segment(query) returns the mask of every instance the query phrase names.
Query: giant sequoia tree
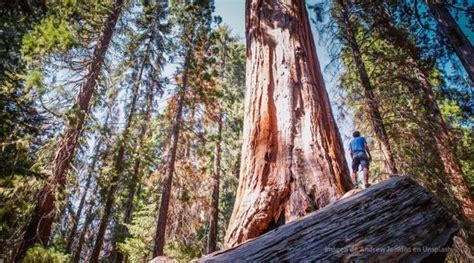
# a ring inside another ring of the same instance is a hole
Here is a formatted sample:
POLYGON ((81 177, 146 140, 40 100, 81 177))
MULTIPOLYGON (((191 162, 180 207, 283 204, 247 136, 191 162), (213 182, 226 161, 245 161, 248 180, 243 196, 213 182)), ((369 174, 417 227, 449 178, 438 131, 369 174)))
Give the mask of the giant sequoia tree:
POLYGON ((345 161, 343 148, 320 70, 304 0, 289 1, 265 0, 249 0, 246 5, 247 69, 247 75, 241 173, 235 206, 228 227, 225 240, 228 246, 234 246, 248 239, 259 235, 282 223, 290 221, 323 207, 336 200, 352 186, 345 161))

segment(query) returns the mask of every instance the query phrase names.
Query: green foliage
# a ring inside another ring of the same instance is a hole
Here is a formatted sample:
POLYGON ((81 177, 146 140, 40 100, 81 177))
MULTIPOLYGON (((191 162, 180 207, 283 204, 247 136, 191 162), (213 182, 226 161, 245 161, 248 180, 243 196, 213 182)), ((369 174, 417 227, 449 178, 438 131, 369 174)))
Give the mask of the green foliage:
POLYGON ((197 243, 192 243, 188 244, 174 241, 171 241, 166 244, 166 253, 169 257, 178 262, 189 262, 194 259, 199 258, 202 254, 202 249, 205 243, 201 242, 197 243))
POLYGON ((99 16, 106 14, 108 6, 105 1, 83 0, 67 0, 65 1, 56 0, 48 2, 48 6, 45 16, 37 23, 33 26, 32 30, 25 34, 22 40, 21 55, 28 65, 40 66, 50 56, 56 54, 64 54, 74 47, 78 47, 85 44, 81 38, 84 34, 100 24, 94 21, 99 16))
POLYGON ((118 244, 119 249, 124 253, 131 262, 141 262, 145 259, 150 259, 152 253, 151 249, 151 245, 153 241, 153 235, 155 227, 155 211, 156 205, 153 203, 145 204, 137 202, 140 205, 137 208, 137 212, 134 213, 134 217, 131 224, 126 226, 131 237, 127 237, 124 242, 118 244))
MULTIPOLYGON (((445 98, 439 102, 441 112, 445 120, 450 120, 452 132, 455 137, 454 139, 457 143, 457 155, 461 163, 462 168, 467 181, 468 181, 471 191, 474 197, 474 133, 471 131, 474 127, 474 115, 470 112, 466 113, 459 105, 459 100, 457 101, 445 98)), ((448 94, 444 94, 449 98, 448 94)))
POLYGON ((28 33, 23 39, 23 43, 21 52, 26 62, 30 64, 39 57, 44 57, 53 52, 64 52, 70 49, 75 43, 75 39, 73 33, 69 27, 67 21, 62 21, 55 16, 49 16, 36 25, 32 32, 28 33))
POLYGON ((0 2, 0 121, 0 194, 0 257, 10 253, 14 247, 6 244, 17 244, 34 205, 38 190, 50 172, 50 164, 54 153, 55 139, 46 144, 55 129, 60 129, 44 105, 39 94, 57 95, 53 91, 65 91, 64 95, 70 91, 63 89, 54 89, 46 83, 57 77, 57 70, 49 74, 47 68, 63 62, 66 54, 72 49, 84 44, 84 32, 92 32, 95 23, 92 19, 96 15, 106 10, 103 1, 88 0, 18 1, 14 0, 0 2))
POLYGON ((28 250, 26 255, 22 262, 25 263, 59 263, 72 262, 70 255, 64 254, 56 249, 52 248, 47 249, 43 247, 38 245, 28 250))
POLYGON ((6 256, 11 248, 11 244, 16 243, 24 223, 28 218, 39 182, 42 174, 37 173, 31 168, 37 157, 35 152, 41 143, 40 134, 42 133, 41 126, 44 120, 35 107, 29 85, 30 83, 25 83, 23 76, 26 72, 25 65, 21 59, 20 50, 23 36, 42 15, 42 10, 38 5, 6 1, 0 4, 0 147, 0 258, 6 256))
POLYGON ((474 197, 474 135, 472 129, 461 127, 456 131, 462 135, 461 140, 459 140, 458 149, 458 155, 460 159, 463 171, 470 186, 471 193, 474 197))

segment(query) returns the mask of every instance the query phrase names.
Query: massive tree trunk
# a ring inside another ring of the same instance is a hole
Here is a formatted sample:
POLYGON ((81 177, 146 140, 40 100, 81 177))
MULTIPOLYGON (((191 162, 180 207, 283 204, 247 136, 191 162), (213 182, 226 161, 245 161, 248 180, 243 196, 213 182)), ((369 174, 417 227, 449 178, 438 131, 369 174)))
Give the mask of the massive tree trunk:
MULTIPOLYGON (((90 261, 93 262, 97 262, 100 254, 106 229, 108 225, 112 209, 115 203, 116 193, 120 179, 122 176, 124 168, 124 160, 127 140, 130 132, 130 128, 136 112, 136 106, 139 95, 140 82, 142 77, 145 63, 142 63, 136 78, 131 102, 126 124, 122 133, 118 140, 118 146, 117 153, 114 160, 114 169, 106 197, 106 201, 98 232, 92 255, 90 261)), ((145 60, 147 55, 144 55, 143 61, 145 60)), ((147 54, 147 50, 145 54, 147 54)))
POLYGON ((459 58, 470 78, 474 83, 474 49, 472 45, 469 40, 463 32, 450 13, 444 2, 440 0, 426 0, 427 5, 440 26, 455 52, 459 58))
POLYGON ((101 144, 102 144, 102 138, 99 138, 99 139, 95 148, 95 152, 90 166, 89 169, 88 174, 85 185, 84 186, 84 192, 80 200, 80 201, 76 214, 75 214, 73 226, 69 235, 66 247, 66 253, 70 253, 71 251, 72 246, 77 230, 79 223, 80 218, 82 214, 83 207, 85 203, 86 197, 88 193, 93 174, 96 166, 97 161, 99 157, 101 144))
POLYGON ((407 177, 395 177, 352 196, 343 199, 323 209, 301 219, 278 228, 268 233, 234 248, 214 253, 198 260, 198 262, 354 262, 444 262, 445 257, 451 246, 453 237, 459 229, 458 223, 429 192, 407 177))
POLYGON ((217 119, 217 126, 218 130, 217 139, 214 152, 214 171, 213 178, 212 197, 211 212, 209 228, 207 247, 207 253, 211 253, 216 251, 217 239, 218 224, 219 204, 220 173, 221 169, 221 152, 222 130, 222 122, 223 114, 219 112, 217 119))
POLYGON ((164 248, 165 242, 166 229, 171 191, 173 176, 175 168, 175 164, 182 119, 182 113, 184 105, 188 82, 188 57, 186 57, 183 69, 182 85, 178 95, 179 95, 175 111, 174 121, 172 129, 171 146, 169 150, 168 155, 165 180, 164 179, 162 192, 156 230, 153 247, 153 257, 162 256, 164 248))
POLYGON ((412 61, 415 74, 419 82, 419 87, 423 92, 423 105, 426 111, 427 120, 433 125, 433 133, 446 175, 448 177, 450 186, 452 191, 459 202, 464 215, 467 220, 474 222, 474 202, 467 182, 465 178, 458 158, 456 152, 456 147, 447 125, 442 116, 430 83, 423 71, 412 61))
POLYGON ((389 141, 379 108, 378 104, 374 95, 372 86, 364 63, 360 52, 360 48, 351 22, 349 16, 347 3, 343 0, 338 1, 341 11, 341 18, 346 40, 351 50, 353 59, 358 73, 364 96, 367 110, 370 118, 370 121, 380 145, 381 150, 387 171, 391 176, 398 173, 389 141))
POLYGON ((86 118, 89 113, 89 104, 95 90, 96 82, 101 70, 104 60, 107 51, 123 6, 123 0, 114 0, 111 11, 104 23, 104 26, 94 51, 92 60, 89 65, 88 72, 81 84, 80 91, 73 107, 73 116, 69 118, 69 122, 59 143, 52 165, 52 175, 46 183, 40 195, 38 203, 35 208, 31 219, 25 232, 23 240, 15 260, 19 261, 25 254, 27 250, 35 244, 39 243, 45 246, 48 244, 52 224, 55 217, 56 203, 56 196, 63 194, 66 183, 66 174, 70 164, 74 156, 80 134, 81 134, 86 118))
POLYGON ((227 231, 225 241, 228 246, 234 246, 250 238, 256 237, 280 224, 294 220, 312 211, 322 208, 335 201, 353 187, 344 157, 344 152, 337 126, 334 120, 315 49, 304 0, 250 0, 246 2, 247 68, 247 82, 240 181, 234 208, 227 231))

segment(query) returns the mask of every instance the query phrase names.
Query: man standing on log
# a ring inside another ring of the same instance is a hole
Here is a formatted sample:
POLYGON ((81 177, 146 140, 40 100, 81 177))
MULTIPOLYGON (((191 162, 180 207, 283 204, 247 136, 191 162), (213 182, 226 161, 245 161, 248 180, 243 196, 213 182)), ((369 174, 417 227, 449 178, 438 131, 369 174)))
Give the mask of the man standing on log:
POLYGON ((356 188, 358 188, 357 172, 359 171, 359 164, 362 168, 364 174, 365 188, 367 188, 371 185, 368 183, 369 169, 369 164, 372 160, 371 156, 366 139, 360 135, 360 131, 353 131, 353 138, 349 144, 349 150, 352 161, 352 177, 354 181, 356 188))

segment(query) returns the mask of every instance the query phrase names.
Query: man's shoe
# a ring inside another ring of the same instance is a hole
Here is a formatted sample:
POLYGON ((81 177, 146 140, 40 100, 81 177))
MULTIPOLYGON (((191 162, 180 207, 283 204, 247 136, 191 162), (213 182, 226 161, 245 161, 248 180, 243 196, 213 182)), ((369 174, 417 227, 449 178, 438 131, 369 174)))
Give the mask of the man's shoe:
POLYGON ((365 188, 368 188, 372 185, 368 183, 369 184, 365 184, 365 188))

